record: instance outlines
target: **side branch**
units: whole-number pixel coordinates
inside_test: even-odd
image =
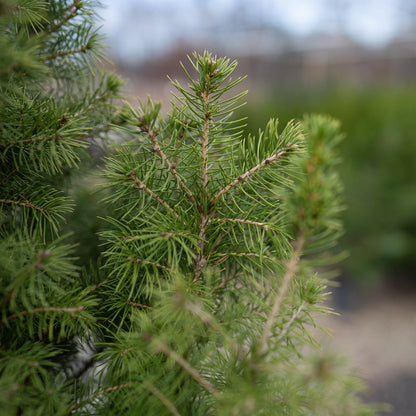
[[[252,252],[231,252],[229,253],[217,253],[216,255],[221,257],[216,261],[215,260],[214,265],[221,263],[224,260],[229,257],[256,257],[269,260],[273,262],[277,260],[269,256],[256,253]]]
[[[0,180],[0,185],[7,181],[11,176],[17,172],[22,165],[19,165],[19,167],[17,167],[10,171],[5,177]]]
[[[158,389],[151,383],[150,383],[146,385],[147,390],[148,390],[163,403],[164,406],[169,410],[172,415],[177,416],[181,416],[179,412],[172,402]]]
[[[132,386],[132,383],[128,382],[130,383],[126,383],[118,385],[108,387],[92,394],[85,399],[73,405],[69,410],[69,414],[80,407],[84,404],[101,396],[111,392],[114,391],[121,389],[128,388]]]
[[[277,318],[283,301],[289,289],[290,284],[295,277],[297,272],[301,253],[302,253],[304,244],[304,237],[300,236],[297,240],[295,245],[296,249],[291,258],[286,262],[286,272],[281,283],[277,294],[275,298],[269,315],[258,343],[258,352],[261,354],[265,353],[267,349],[267,340],[271,337],[273,325]]]
[[[79,53],[84,53],[88,50],[91,49],[91,45],[90,44],[86,44],[79,48],[74,49],[60,52],[46,56],[44,59],[47,61],[55,59],[59,57],[63,57],[65,56],[74,54]]]
[[[16,318],[20,316],[28,315],[32,314],[41,313],[54,312],[63,313],[67,313],[71,315],[74,318],[77,312],[81,312],[85,308],[82,306],[78,306],[80,307],[48,307],[36,308],[31,310],[27,310],[16,313],[6,317],[5,319],[8,321]]]
[[[81,298],[82,299],[89,295],[93,292],[98,289],[109,281],[112,277],[111,275],[110,277],[109,277],[105,279],[101,282],[97,284],[92,287],[85,293],[83,295]]]
[[[32,143],[37,143],[51,141],[57,141],[65,136],[62,135],[57,133],[50,136],[46,136],[17,141],[11,142],[4,144],[0,145],[0,149],[4,149],[9,147],[12,146],[24,145]]]
[[[151,140],[153,145],[152,150],[157,153],[169,170],[176,180],[187,197],[192,203],[196,205],[196,201],[194,197],[188,189],[176,170],[176,163],[171,163],[165,154],[161,149],[156,137],[158,136],[152,130],[142,127],[142,131],[146,132]]]
[[[207,185],[208,181],[208,155],[209,133],[209,116],[205,116],[204,121],[203,129],[202,152],[202,180],[204,188],[205,189]],[[205,101],[204,99],[204,103],[205,105]]]
[[[277,232],[276,228],[269,224],[250,220],[242,219],[222,218],[218,218],[220,219],[216,219],[212,220],[212,222],[216,222],[225,223],[230,222],[234,223],[238,223],[256,226],[263,228],[267,231],[270,230],[276,230]]]
[[[132,262],[134,262],[140,264],[153,266],[157,268],[159,268],[166,271],[171,272],[171,271],[172,270],[165,266],[154,262],[143,260],[142,259],[129,256],[127,259]]]
[[[298,144],[290,144],[285,147],[285,149],[265,159],[260,163],[243,174],[233,181],[211,198],[211,203],[213,204],[217,202],[222,196],[239,183],[244,181],[261,169],[286,155],[288,152],[298,147]]]
[[[181,223],[185,224],[184,222],[178,214],[163,200],[157,195],[149,188],[139,179],[136,176],[135,172],[132,172],[129,176],[138,186],[139,189],[144,191],[148,194],[167,210],[175,216]]]
[[[44,213],[51,214],[51,211],[45,209],[33,204],[28,201],[26,202],[18,201],[6,199],[0,199],[0,204],[9,204],[16,205],[22,207],[26,207],[31,208]]]
[[[46,35],[50,34],[57,31],[60,28],[68,21],[76,16],[78,12],[82,6],[80,0],[77,0],[67,8],[67,10],[71,10],[71,12],[65,16],[64,16],[62,20],[56,24],[44,33]]]
[[[177,353],[166,345],[160,342],[156,344],[156,352],[161,352],[174,361],[185,371],[199,384],[214,396],[219,396],[220,393],[215,388],[211,383],[207,380],[193,367],[182,357]],[[149,341],[153,341],[150,334],[143,334],[144,338]]]

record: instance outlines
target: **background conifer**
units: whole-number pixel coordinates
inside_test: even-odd
[[[114,113],[111,101],[117,97],[121,83],[115,75],[100,72],[97,65],[102,58],[102,50],[93,22],[95,1],[47,1],[31,0],[17,1],[1,0],[0,5],[0,275],[0,298],[1,312],[0,335],[0,414],[5,415],[52,415],[67,414],[77,388],[76,362],[77,344],[84,342],[96,325],[93,309],[97,301],[88,294],[87,283],[74,263],[72,241],[63,238],[62,227],[73,207],[71,184],[74,175],[91,157],[87,150],[92,144],[102,141]]]

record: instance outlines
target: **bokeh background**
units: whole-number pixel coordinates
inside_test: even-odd
[[[368,400],[388,402],[393,405],[392,416],[410,416],[416,414],[416,25],[416,0],[121,0],[115,1],[104,0],[101,12],[101,31],[109,48],[108,54],[116,70],[127,80],[126,91],[133,103],[138,96],[144,101],[148,94],[155,100],[162,101],[164,111],[169,111],[171,86],[166,75],[182,80],[183,76],[178,63],[195,50],[201,52],[206,49],[215,54],[239,60],[238,75],[249,75],[241,87],[250,91],[240,115],[248,116],[246,133],[255,133],[272,117],[278,117],[282,126],[291,118],[300,118],[306,113],[326,113],[340,120],[346,136],[341,149],[341,173],[345,188],[346,209],[344,217],[346,233],[340,244],[350,255],[341,265],[340,286],[334,289],[335,307],[342,315],[327,322],[334,332],[334,339],[323,341],[326,347],[348,355],[369,385]]]

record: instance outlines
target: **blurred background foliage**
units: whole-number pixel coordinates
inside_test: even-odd
[[[416,177],[415,172],[416,150],[416,95],[414,90],[400,86],[366,86],[361,88],[339,85],[317,90],[294,89],[271,91],[252,101],[241,111],[248,116],[247,131],[254,134],[266,123],[270,116],[278,114],[280,122],[284,124],[294,117],[299,118],[306,113],[327,113],[340,120],[346,137],[342,144],[342,161],[340,168],[345,190],[346,209],[344,213],[345,233],[342,244],[350,255],[343,264],[342,271],[346,278],[361,286],[383,283],[407,287],[416,285],[414,274],[416,267]]]

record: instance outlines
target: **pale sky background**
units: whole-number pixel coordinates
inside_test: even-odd
[[[381,48],[387,44],[399,33],[409,31],[415,22],[416,0],[120,0],[116,1],[102,0],[104,7],[101,11],[102,23],[102,31],[105,36],[114,56],[128,63],[141,62],[164,52],[179,42],[195,44],[213,43],[239,47],[243,51],[248,33],[275,29],[289,34],[298,40],[318,33],[333,36],[344,34],[367,47]],[[257,47],[263,46],[260,40]]]

